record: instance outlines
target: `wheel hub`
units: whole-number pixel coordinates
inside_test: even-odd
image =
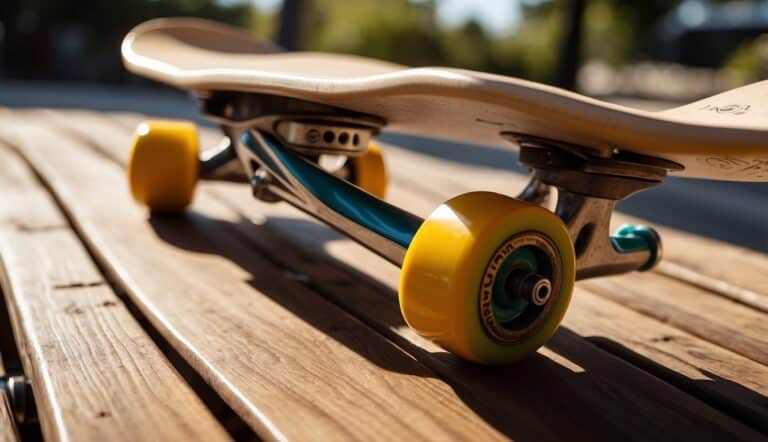
[[[523,232],[510,238],[494,252],[484,272],[480,289],[479,306],[481,321],[486,332],[497,341],[508,343],[516,342],[532,330],[536,329],[556,301],[559,294],[561,282],[560,257],[554,244],[545,236],[537,232]]]

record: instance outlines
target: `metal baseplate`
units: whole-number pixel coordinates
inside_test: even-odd
[[[659,185],[671,170],[681,170],[681,166],[667,160],[616,151],[603,152],[529,136],[514,134],[505,134],[518,144],[520,149],[519,161],[533,171],[532,181],[519,198],[538,204],[549,194],[551,187],[557,188],[558,194],[555,212],[566,224],[573,243],[576,256],[577,279],[651,269],[661,260],[663,252],[661,238],[655,230],[646,226],[625,225],[611,236],[610,231],[610,220],[617,201],[628,197],[635,193]]]

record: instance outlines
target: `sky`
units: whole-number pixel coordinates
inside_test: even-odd
[[[521,0],[436,0],[437,10],[437,18],[440,24],[449,27],[459,26],[470,19],[475,19],[489,32],[493,34],[503,34],[518,23],[521,16]],[[282,0],[251,0],[259,9],[275,10],[281,6]],[[221,0],[223,4],[229,0]],[[415,2],[420,0],[410,0]]]
[[[460,25],[472,18],[479,22],[488,32],[495,34],[501,34],[517,24],[521,16],[521,6],[519,1],[509,0],[437,0],[437,17],[440,24],[451,27]]]

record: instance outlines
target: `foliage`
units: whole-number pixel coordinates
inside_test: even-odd
[[[411,65],[446,65],[518,76],[541,81],[549,81],[558,61],[557,57],[563,19],[561,1],[523,0],[523,18],[518,26],[511,26],[507,35],[491,36],[476,22],[470,21],[455,29],[441,29],[435,22],[435,0],[422,1],[390,0],[383,2],[372,0],[313,0],[309,24],[310,29],[307,45],[309,49],[359,54]],[[597,58],[612,64],[621,64],[634,57],[646,55],[648,42],[655,23],[661,16],[677,5],[678,0],[650,0],[641,5],[620,0],[589,0],[585,18],[584,56],[591,58]]]
[[[523,19],[503,35],[490,35],[477,22],[471,21],[454,28],[441,28],[436,21],[436,0],[308,0],[305,49],[359,54],[409,65],[444,65],[507,74],[540,81],[550,81],[558,63],[558,48],[562,46],[563,5],[567,0],[521,0]],[[122,79],[118,50],[121,39],[130,28],[149,18],[168,16],[199,16],[246,27],[263,37],[275,36],[277,24],[274,14],[256,10],[249,0],[2,0],[0,6],[0,36],[4,27],[5,39],[0,38],[0,75],[37,76],[43,78]],[[588,0],[584,18],[582,58],[597,59],[614,66],[649,56],[649,43],[659,19],[677,6],[680,0],[648,0],[642,3],[619,0]],[[71,30],[82,43],[79,57],[70,57],[68,70],[53,58],[72,37]],[[755,71],[755,50],[745,47],[732,63]],[[88,63],[90,69],[82,70],[82,63]]]
[[[309,30],[306,44],[308,49],[361,54],[412,65],[426,65],[439,63],[445,60],[446,54],[439,38],[440,32],[434,20],[434,3],[430,1],[415,3],[404,0],[389,0],[385,3],[367,0],[360,0],[352,2],[345,0],[324,0],[313,2],[309,16]]]
[[[768,34],[764,34],[751,42],[744,44],[738,49],[734,53],[724,65],[728,73],[735,77],[736,83],[748,83],[763,79],[768,78]]]
[[[538,10],[543,12],[534,17],[529,17],[518,33],[501,38],[492,38],[476,21],[470,21],[459,27],[451,29],[442,29],[436,25],[434,0],[414,2],[407,0],[389,0],[385,3],[369,0],[358,0],[354,2],[343,0],[316,0],[313,4],[309,22],[308,49],[359,54],[414,66],[441,65],[526,76],[541,77],[552,64],[553,52],[549,51],[556,38],[556,17],[546,13],[553,8],[551,3],[545,2]]]

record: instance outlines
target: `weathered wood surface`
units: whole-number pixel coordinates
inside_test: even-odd
[[[147,211],[133,204],[127,194],[123,171],[114,163],[77,142],[50,129],[18,120],[15,125],[25,136],[13,141],[50,187],[100,261],[160,332],[237,412],[265,438],[283,439],[354,438],[500,438],[500,433],[478,416],[494,410],[481,403],[463,402],[458,394],[421,364],[357,320],[318,296],[286,270],[276,267],[221,225],[237,222],[237,216],[215,200],[201,196],[195,208],[184,218],[147,218]],[[545,426],[524,425],[541,438],[550,432]]]
[[[228,440],[229,436],[198,397],[179,375],[111,289],[90,259],[82,244],[57,209],[49,194],[37,181],[23,161],[6,146],[0,146],[0,164],[4,165],[0,179],[0,262],[2,286],[26,374],[34,386],[43,434],[50,440],[130,440],[143,439],[172,440]]]
[[[600,437],[635,439],[701,438],[707,440],[760,439],[749,427],[768,433],[768,370],[765,366],[766,335],[761,306],[768,297],[760,278],[768,265],[766,256],[662,228],[669,262],[678,266],[643,275],[630,275],[581,283],[562,329],[538,356],[517,366],[491,369],[464,364],[414,335],[400,319],[395,293],[399,270],[290,207],[254,202],[244,184],[203,183],[193,211],[178,219],[150,219],[129,201],[118,165],[125,160],[128,138],[139,116],[43,111],[15,123],[25,134],[13,143],[47,182],[76,225],[81,236],[151,322],[243,418],[265,437],[336,435],[382,438],[410,436],[467,438],[500,435],[516,438],[559,439],[593,439]],[[479,188],[514,193],[523,180],[515,174],[459,165],[391,147],[388,158],[393,177],[391,200],[423,216],[449,196]],[[723,272],[725,255],[737,273]],[[387,343],[387,339],[415,358],[414,362]],[[311,383],[322,374],[330,389]],[[204,138],[217,138],[216,132],[203,132]],[[378,409],[368,408],[370,402],[383,404]]]

